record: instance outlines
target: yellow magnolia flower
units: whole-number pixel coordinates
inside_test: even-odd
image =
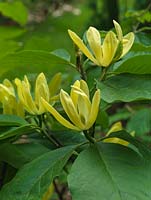
[[[37,78],[36,80],[35,87],[34,100],[31,94],[31,87],[29,82],[27,76],[25,76],[23,81],[17,78],[16,77],[15,82],[17,86],[18,96],[20,100],[24,106],[25,110],[31,114],[35,115],[39,115],[45,112],[46,111],[41,101],[41,97],[47,101],[55,100],[54,96],[54,92],[52,92],[52,96],[50,93],[46,78],[44,74],[42,73],[40,73]],[[55,88],[56,88],[56,85],[54,85],[57,79],[59,83],[59,80],[60,74],[57,74],[53,79],[53,80],[50,85],[50,87]]]
[[[43,103],[43,105],[46,109],[48,111],[55,117],[57,121],[61,123],[64,126],[70,129],[77,130],[77,131],[84,130],[88,130],[94,123],[96,119],[98,113],[100,100],[100,90],[98,89],[95,93],[92,100],[92,104],[89,97],[89,90],[87,84],[84,80],[78,80],[72,85],[70,95],[63,90],[64,89],[61,89],[60,94],[60,99],[62,106],[68,117],[70,121],[67,120],[58,113],[45,99],[42,99]]]
[[[123,37],[122,31],[120,26],[114,19],[114,23],[117,34],[117,37],[116,34],[114,32],[110,31],[107,33],[104,39],[103,43],[101,43],[101,37],[99,32],[96,28],[92,27],[89,28],[86,33],[86,37],[90,48],[90,51],[87,47],[77,34],[70,30],[68,30],[68,32],[70,36],[73,41],[85,55],[86,56],[94,63],[99,66],[108,67],[112,62],[115,57],[116,57],[116,60],[120,58],[126,54],[128,52],[132,45],[134,40],[134,35],[132,32]],[[122,45],[120,52],[118,52],[119,50],[119,44],[121,47],[121,43]]]
[[[114,137],[112,138],[108,138],[103,140],[103,142],[109,143],[113,143],[120,144],[124,146],[128,146],[129,144],[130,143],[125,140],[118,138]],[[106,136],[107,136],[115,132],[123,130],[123,128],[121,122],[115,122],[117,123],[113,124],[109,131],[107,132]],[[133,131],[129,134],[132,136],[136,135],[135,134],[135,132]]]
[[[6,78],[3,82],[3,84],[0,84],[0,102],[2,103],[3,107],[3,114],[12,114],[17,115],[23,117],[24,117],[24,109],[22,103],[19,101],[17,101],[14,88],[11,82],[7,79]]]
[[[130,49],[132,47],[134,40],[135,36],[134,38],[134,33],[132,32],[130,32],[123,37],[122,29],[121,28],[119,24],[114,20],[113,21],[117,34],[117,36],[120,43],[121,41],[122,45],[122,51],[120,55],[119,54],[119,58],[123,57]]]

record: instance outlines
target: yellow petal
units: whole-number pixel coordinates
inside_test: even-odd
[[[11,82],[7,79],[6,78],[3,82],[3,83],[8,89],[12,94],[15,98],[15,91],[13,86]]]
[[[89,103],[88,102],[86,97],[82,95],[79,95],[78,98],[78,103],[77,107],[78,109],[78,113],[83,124],[86,125],[89,118],[89,116],[91,109],[91,104]]]
[[[75,87],[81,88],[80,87],[80,81],[79,80],[75,81],[75,83],[73,85],[72,87],[71,85],[71,89],[70,96],[75,107],[77,109],[78,95],[78,94],[74,92],[74,91],[73,86]]]
[[[70,96],[63,90],[61,90],[60,95],[61,105],[62,103],[63,108],[68,116],[72,123],[76,125],[79,129],[83,130],[84,126],[80,119],[80,118],[76,109],[74,105]]]
[[[111,133],[119,131],[123,129],[122,127],[122,123],[120,122],[115,122],[117,123],[113,124],[109,131],[107,132],[106,136],[110,135]]]
[[[121,27],[119,24],[120,23],[117,23],[114,19],[113,22],[116,30],[119,41],[122,41],[123,35]]]
[[[133,44],[135,37],[133,32],[131,32],[129,33],[123,37],[123,42],[122,40],[123,46],[123,51],[121,57],[122,57],[129,51]]]
[[[124,140],[119,138],[114,137],[112,138],[108,138],[103,140],[103,142],[110,143],[120,144],[124,146],[128,146],[129,144],[130,143]]]
[[[27,111],[32,114],[36,114],[37,113],[37,109],[33,101],[32,97],[30,93],[30,86],[28,82],[28,79],[27,79],[24,81],[22,81],[17,78],[15,79],[15,83],[17,87],[18,96],[20,100],[24,106]]]
[[[115,55],[118,45],[118,41],[115,34],[111,31],[109,31],[106,36],[104,40],[102,48],[103,52],[103,57],[102,66],[107,67],[110,65]]]
[[[55,95],[59,88],[61,83],[61,73],[57,73],[51,80],[48,86],[49,87],[50,97],[53,97]]]
[[[72,124],[60,115],[49,103],[42,98],[42,102],[46,110],[51,113],[58,122],[64,126],[70,129],[76,130],[79,131],[80,129]]]
[[[85,45],[78,35],[73,32],[74,31],[68,30],[68,32],[70,36],[73,41],[78,47],[85,55],[87,57],[93,62],[97,65],[99,65],[98,61],[97,61]]]
[[[80,86],[81,90],[83,90],[88,97],[89,99],[89,89],[87,84],[86,81],[82,80],[80,80]]]
[[[44,74],[42,73],[40,73],[37,78],[36,80],[35,89],[35,103],[37,107],[39,114],[42,114],[45,110],[43,106],[43,104],[41,104],[41,97],[42,97],[47,101],[49,101],[49,90],[48,86],[47,81]]]
[[[92,128],[92,126],[96,120],[98,114],[100,101],[101,95],[100,94],[100,90],[98,89],[95,93],[92,100],[91,111],[90,110],[89,118],[87,124],[85,128],[86,130],[90,128],[91,126]]]
[[[99,63],[100,67],[101,66],[102,58],[102,50],[101,43],[101,39],[99,31],[95,28],[94,27],[90,27],[87,32],[86,34],[89,45],[96,59]]]

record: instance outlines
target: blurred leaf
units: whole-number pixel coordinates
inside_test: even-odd
[[[151,198],[150,184],[151,170],[151,153],[146,149],[141,146],[143,154],[139,154],[135,151],[127,147],[121,145],[115,144],[111,144],[99,143],[90,146],[80,154],[74,163],[71,170],[68,180],[69,186],[73,199],[84,200],[104,200],[108,199],[113,200],[134,200],[138,199],[143,200],[150,200]],[[122,135],[122,132],[118,133]]]
[[[0,144],[0,161],[1,161],[5,162],[9,164],[15,168],[19,168],[23,166],[25,163],[29,162],[43,154],[51,150],[42,145],[38,143],[22,143],[18,144],[4,143],[5,144]],[[29,142],[28,139],[27,140],[26,138],[27,142]]]
[[[28,124],[27,121],[20,117],[15,115],[9,115],[1,114],[0,117],[0,126],[8,126],[6,127],[11,126],[19,126]]]
[[[8,39],[16,38],[17,37],[23,34],[23,32],[24,34],[26,30],[22,29],[18,27],[12,26],[10,27],[6,26],[8,27],[2,26],[0,26],[0,36],[1,40]]]
[[[109,122],[109,118],[107,112],[102,110],[102,111],[99,112],[98,115],[96,123],[97,124],[101,125],[101,128],[105,129],[108,128]]]
[[[136,34],[136,39],[135,37],[136,42],[142,43],[142,44],[146,46],[150,46],[151,44],[151,35],[149,34],[147,34],[143,32],[140,32]]]
[[[20,135],[32,133],[35,129],[36,131],[36,127],[32,126],[34,125],[28,124],[27,125],[23,125],[19,127],[14,127],[7,130],[3,132],[0,132],[0,140],[5,140],[3,139],[9,138],[15,136],[20,136]]]
[[[54,72],[63,71],[65,70],[64,67],[70,65],[70,63],[65,60],[64,60],[61,58],[57,57],[50,52],[44,51],[30,50],[26,50],[28,51],[22,51],[10,54],[9,54],[1,59],[0,60],[0,71],[1,75],[4,73],[8,72],[9,70],[13,73],[11,74],[13,77],[14,73],[14,69],[16,74],[18,71],[20,75],[24,75],[24,74],[29,72],[32,73],[40,73],[41,71],[50,73],[51,70],[52,74]]]
[[[53,132],[53,135],[58,139],[61,144],[66,146],[67,145],[79,144],[86,141],[86,140],[83,134],[72,131],[67,130],[65,131],[59,131]]]
[[[131,131],[135,131],[136,135],[140,136],[143,135],[144,135],[150,132],[151,130],[151,112],[150,108],[145,108],[143,109],[142,109],[138,111],[133,115],[132,116],[128,122],[127,125],[127,130],[131,132]]]
[[[9,17],[21,25],[25,25],[27,22],[28,17],[28,13],[27,9],[21,1],[13,1],[15,2],[11,1],[13,2],[0,2],[0,11],[4,16]]]
[[[1,58],[8,54],[9,53],[13,53],[15,51],[20,48],[19,43],[14,41],[9,40],[5,41],[6,40],[0,40],[0,47],[1,45],[0,52],[0,58]]]
[[[3,143],[5,144],[0,144],[0,161],[3,161],[9,164],[15,168],[19,168],[26,163],[30,161],[30,157],[26,154],[18,149],[17,146],[10,143]]]
[[[56,50],[51,52],[51,54],[56,56],[68,62],[70,62],[71,57],[69,53],[64,49],[58,49]]]
[[[12,196],[15,200],[41,200],[43,195],[47,190],[50,184],[56,176],[58,176],[75,148],[75,146],[69,146],[67,147],[59,148],[59,149],[49,152],[45,153],[31,162],[25,165],[24,166],[16,175],[13,180],[3,187],[3,188],[0,193],[1,200],[12,200]]]
[[[135,54],[130,57],[127,57],[127,59],[124,59],[116,63],[114,66],[115,69],[114,72],[119,74],[123,73],[140,74],[151,74],[151,69],[150,65],[151,61],[151,53],[145,52],[147,53],[144,52],[140,53],[139,53],[135,55]]]
[[[151,99],[151,87],[150,89],[151,83],[151,76],[149,75],[139,75],[125,74],[122,74],[111,77],[103,82],[102,83],[98,82],[98,87],[100,88],[102,96],[102,99],[107,102],[110,103],[117,101],[129,102],[139,100]]]
[[[136,44],[136,41],[133,45],[133,48],[132,46],[131,51],[140,52],[138,51],[147,52],[151,52],[151,45],[149,46],[145,46],[144,44],[137,42]]]

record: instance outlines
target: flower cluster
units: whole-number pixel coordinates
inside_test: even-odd
[[[34,98],[32,97],[31,90],[31,86],[27,77],[25,75],[24,80],[21,80],[17,78],[15,79],[15,83],[17,87],[17,95],[14,88],[14,87],[11,82],[7,79],[3,81],[3,84],[0,84],[0,97],[1,95],[0,102],[2,103],[3,109],[3,113],[6,114],[13,114],[24,117],[23,116],[25,111],[33,115],[40,115],[44,113],[46,111],[41,101],[41,97],[52,104],[53,104],[58,97],[56,94],[56,92],[58,89],[60,85],[61,78],[61,74],[59,73],[54,76],[48,86],[46,78],[43,73],[40,73],[37,78],[36,80],[35,87]]]
[[[130,49],[131,48],[134,41],[134,34],[131,32],[124,36],[123,35],[122,30],[119,24],[114,20],[113,21],[117,35],[112,31],[109,31],[106,35],[102,44],[101,39],[100,33],[96,28],[92,27],[89,28],[86,33],[86,38],[88,42],[89,48],[87,47],[77,34],[70,30],[68,30],[68,32],[72,40],[85,55],[88,58],[95,64],[99,66],[106,67],[108,67],[111,63],[116,61],[125,55]]]
[[[59,73],[54,76],[48,85],[45,75],[41,72],[37,77],[35,84],[34,93],[31,92],[31,85],[26,75],[23,80],[16,78],[14,82],[17,88],[16,93],[14,87],[10,81],[6,79],[0,86],[0,101],[3,107],[3,114],[13,114],[18,115],[23,117],[26,113],[26,112],[32,115],[40,115],[46,112],[51,113],[58,122],[67,128],[72,129],[78,131],[84,131],[86,135],[88,130],[90,130],[93,126],[96,120],[98,115],[101,95],[100,90],[94,87],[93,90],[93,95],[92,100],[90,97],[91,95],[86,81],[82,80],[76,80],[72,86],[69,94],[65,91],[62,88],[57,96],[56,93],[60,86],[61,78],[61,74]],[[96,28],[92,27],[89,28],[86,33],[86,37],[88,44],[88,48],[84,43],[75,33],[70,30],[68,31],[70,36],[73,41],[84,54],[95,64],[102,67],[109,67],[113,63],[125,55],[130,49],[134,41],[134,34],[131,32],[124,36],[123,35],[122,30],[119,24],[115,21],[113,21],[116,30],[116,34],[112,31],[108,31],[102,43],[100,33]],[[54,104],[56,100],[59,100],[66,115],[64,118],[55,108]],[[121,125],[116,124],[108,134],[113,131],[117,129],[121,129]],[[106,139],[105,142],[113,141],[113,139]],[[117,143],[117,139],[114,139],[116,143]]]

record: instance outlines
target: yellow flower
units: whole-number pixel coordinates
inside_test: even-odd
[[[17,78],[16,77],[15,82],[17,86],[18,96],[20,100],[24,106],[25,110],[31,114],[35,115],[39,115],[45,112],[46,111],[41,101],[41,97],[47,101],[49,102],[49,101],[53,100],[54,96],[51,96],[45,75],[42,73],[40,73],[37,78],[36,80],[35,87],[34,100],[31,94],[31,87],[29,82],[27,76],[25,76],[23,81]],[[56,88],[55,81],[61,75],[57,74],[53,79],[54,79],[50,85],[50,86]],[[54,92],[51,93],[54,95]]]
[[[104,39],[103,43],[101,43],[101,37],[99,32],[96,28],[92,27],[89,28],[86,33],[86,37],[90,48],[90,51],[87,47],[77,34],[70,30],[68,30],[68,32],[70,36],[73,41],[85,55],[86,56],[94,63],[99,66],[107,67],[111,64],[115,57],[116,57],[115,61],[116,60],[120,58],[126,54],[128,52],[132,45],[134,40],[134,35],[133,33],[129,33],[125,36],[123,37],[122,31],[120,25],[115,21],[113,21],[117,32],[117,37],[116,34],[114,32],[110,31],[107,33]],[[121,48],[120,53],[119,50],[119,44]]]
[[[98,113],[100,100],[100,90],[98,89],[95,93],[92,100],[92,104],[89,97],[89,90],[87,84],[84,80],[77,80],[74,84],[71,89],[70,95],[63,90],[61,90],[60,95],[60,100],[63,108],[67,115],[69,119],[69,121],[67,120],[58,113],[46,100],[42,99],[44,107],[55,117],[57,121],[61,123],[64,126],[70,129],[81,131],[79,130],[88,130],[94,123],[96,119]]]
[[[114,20],[113,21],[117,34],[117,36],[120,43],[121,41],[122,45],[122,51],[120,56],[118,57],[120,58],[122,57],[129,51],[133,44],[134,40],[134,33],[132,32],[130,32],[123,37],[122,29],[121,28],[119,24]]]
[[[17,115],[23,117],[24,117],[24,109],[22,103],[19,101],[17,101],[14,88],[11,82],[7,79],[6,78],[3,82],[3,84],[0,84],[0,102],[2,103],[3,107],[3,114],[12,114]]]
[[[109,143],[113,143],[120,144],[124,146],[128,146],[129,144],[130,143],[126,141],[126,140],[114,137],[110,138],[108,138],[103,140],[103,142]],[[108,136],[113,133],[119,131],[123,130],[123,128],[121,122],[115,122],[117,123],[113,124],[109,131],[107,132],[106,136]],[[135,133],[133,130],[130,134],[130,135],[134,137]]]

